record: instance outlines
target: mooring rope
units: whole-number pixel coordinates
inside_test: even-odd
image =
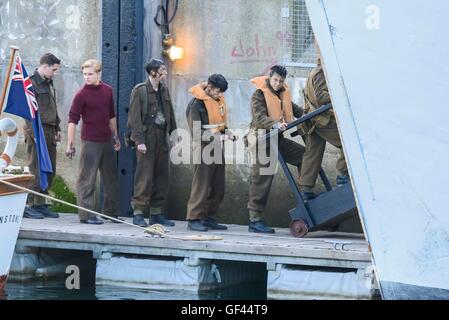
[[[224,240],[219,236],[200,235],[178,236],[166,234],[170,231],[163,226],[159,224],[152,225],[146,228],[138,226],[126,221],[119,219],[85,208],[81,207],[65,201],[46,195],[12,183],[4,180],[0,179],[0,183],[2,183],[13,188],[26,192],[30,193],[37,196],[56,202],[93,214],[100,216],[108,220],[110,220],[133,227],[141,230],[148,234],[155,236],[159,236],[162,238],[166,238],[179,240],[194,241]]]

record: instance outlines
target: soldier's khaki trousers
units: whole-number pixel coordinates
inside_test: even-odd
[[[169,159],[169,154],[165,130],[153,129],[147,135],[146,140],[151,142],[146,143],[147,149],[146,154],[142,154],[136,150],[137,160],[134,183],[134,194],[132,198],[131,205],[135,214],[142,214],[149,205],[150,209],[150,214],[153,215],[161,214],[165,208],[168,195],[169,185],[169,170],[170,166]]]
[[[99,143],[87,141],[82,141],[79,169],[79,174],[77,184],[77,205],[91,210],[95,210],[95,191],[97,172],[99,170],[102,183],[104,187],[104,194],[103,213],[110,216],[119,216],[119,208],[118,177],[115,152],[113,148],[114,144],[112,140],[105,143]],[[79,210],[79,216],[80,220],[86,220],[95,216],[85,211]]]
[[[261,213],[265,210],[267,203],[274,176],[274,172],[271,174],[262,174],[261,169],[266,168],[274,164],[261,164],[259,157],[255,157],[255,162],[252,167],[250,179],[249,200],[248,204],[249,216],[251,222],[255,222],[261,220]],[[278,142],[278,149],[287,163],[296,166],[300,172],[301,166],[303,155],[305,150],[303,146],[289,139],[284,138],[280,138]],[[267,155],[271,155],[269,152],[269,144],[267,144]],[[273,161],[278,161],[277,157],[271,157]]]
[[[220,205],[224,197],[225,189],[225,169],[224,158],[222,164],[207,164],[201,163],[194,166],[193,178],[192,182],[191,193],[187,208],[187,220],[194,220],[203,219],[211,217],[217,213]]]
[[[26,138],[27,148],[28,164],[30,171],[35,177],[30,189],[40,193],[48,194],[48,190],[42,190],[40,186],[40,173],[35,142],[32,135],[27,135]],[[50,189],[52,184],[53,179],[56,173],[56,156],[57,152],[56,147],[57,146],[56,139],[56,126],[43,125],[43,129],[47,147],[49,155],[53,170],[53,174],[47,174],[48,184],[48,189]],[[45,199],[41,197],[35,196],[30,194],[28,197],[28,204],[33,206],[34,205],[41,205],[45,204]]]
[[[347,175],[348,172],[337,125],[336,121],[333,117],[326,127],[319,127],[317,126],[313,132],[305,136],[306,144],[306,150],[303,157],[303,161],[300,179],[299,180],[299,184],[301,188],[305,187],[310,188],[314,188],[321,167],[326,145],[327,142],[340,149],[340,156],[335,167],[340,175]]]

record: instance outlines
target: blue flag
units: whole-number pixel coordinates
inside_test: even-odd
[[[35,139],[35,143],[39,167],[40,188],[44,191],[48,189],[48,181],[47,174],[52,174],[53,170],[46,143],[40,117],[38,111],[38,106],[31,80],[21,60],[20,56],[16,56],[15,66],[10,85],[6,107],[4,111],[21,117],[32,122]]]

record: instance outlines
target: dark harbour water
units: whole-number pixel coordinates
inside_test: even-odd
[[[184,291],[161,291],[137,289],[112,286],[96,286],[92,283],[82,283],[80,290],[68,290],[65,286],[65,278],[60,279],[45,280],[35,280],[23,282],[9,281],[5,290],[6,296],[6,300],[266,300],[266,283],[261,283],[249,284],[226,288],[208,292],[195,293]]]
[[[96,285],[96,261],[92,257],[92,253],[85,251],[62,250],[52,249],[42,249],[39,256],[42,265],[78,265],[82,273],[79,290],[69,290],[66,286],[67,274],[60,270],[53,276],[45,278],[39,277],[23,281],[19,281],[12,278],[8,280],[5,289],[6,300],[194,300],[198,301],[205,300],[267,300],[266,290],[267,284],[266,267],[262,264],[251,264],[250,269],[255,276],[251,282],[239,285],[207,291],[196,292],[177,290],[162,291],[106,285]],[[5,299],[0,292],[0,300]],[[223,262],[215,261],[219,265]]]

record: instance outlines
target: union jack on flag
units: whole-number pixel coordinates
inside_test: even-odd
[[[33,127],[36,150],[39,166],[39,180],[42,191],[45,191],[48,187],[48,181],[47,174],[52,174],[53,172],[52,165],[50,159],[43,129],[38,111],[38,105],[33,87],[32,82],[19,55],[15,59],[15,66],[12,73],[9,85],[9,91],[5,110],[4,111],[21,117],[31,122]]]
[[[34,90],[32,86],[32,83],[24,66],[20,57],[21,56],[17,56],[15,62],[14,70],[13,70],[9,92],[8,104],[4,112],[15,114],[31,121],[36,118],[38,107]]]
[[[38,109],[38,106],[35,95],[31,80],[28,75],[25,69],[21,60],[20,56],[17,56],[14,72],[12,77],[12,81],[16,81],[22,83],[27,100],[30,114],[32,119],[36,118],[36,113]]]

